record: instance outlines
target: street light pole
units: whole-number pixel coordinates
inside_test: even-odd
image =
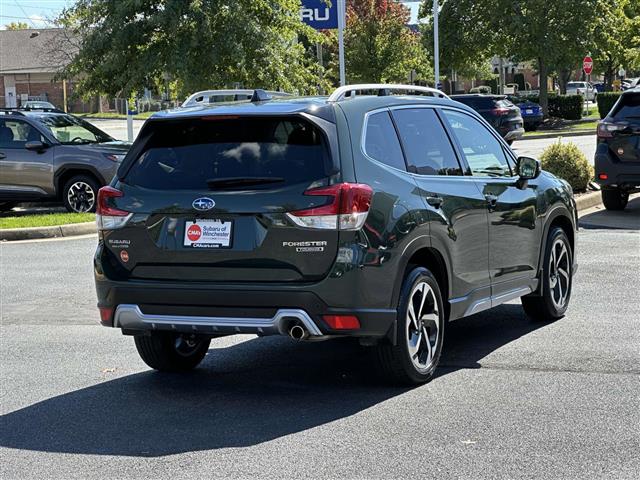
[[[345,0],[337,0],[338,14],[338,30],[339,52],[339,69],[340,85],[342,86],[346,85],[345,74],[344,41],[345,15],[346,15],[345,8]]]
[[[434,32],[434,64],[435,84],[435,88],[439,88],[440,79],[439,68],[439,42],[438,21],[439,9],[438,0],[433,0]]]

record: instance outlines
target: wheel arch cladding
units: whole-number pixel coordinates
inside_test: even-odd
[[[450,306],[448,301],[450,288],[449,284],[450,278],[446,262],[442,254],[436,249],[432,247],[423,247],[412,253],[405,266],[401,284],[412,269],[416,267],[423,267],[429,270],[434,276],[441,291],[446,317],[447,319],[449,315]]]
[[[88,167],[85,166],[81,167],[74,167],[66,168],[55,175],[55,179],[56,193],[57,197],[62,198],[63,190],[66,183],[75,176],[79,176],[83,175],[92,178],[100,185],[105,185],[105,183],[101,176],[95,171]]]

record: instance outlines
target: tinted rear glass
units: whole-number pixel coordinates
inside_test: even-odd
[[[613,113],[614,120],[626,120],[635,123],[640,123],[640,93],[629,94],[623,95],[617,104]]]
[[[493,98],[487,97],[483,98],[483,97],[466,97],[459,98],[453,97],[454,100],[458,101],[467,105],[476,110],[481,109],[489,109],[493,108],[494,102]]]
[[[332,166],[324,138],[319,129],[308,122],[297,118],[230,118],[211,117],[207,119],[188,119],[176,121],[156,122],[142,152],[134,162],[124,179],[125,183],[152,189],[173,190],[207,190],[213,181],[224,179],[268,178],[281,180],[250,188],[271,188],[287,184],[311,182],[331,176]]]

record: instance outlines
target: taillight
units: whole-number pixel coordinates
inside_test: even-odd
[[[510,113],[510,109],[502,107],[503,108],[494,108],[492,111],[493,114],[497,116],[502,116],[507,115]]]
[[[355,230],[361,229],[366,220],[369,210],[373,193],[372,187],[364,184],[343,183],[335,185],[307,190],[304,194],[310,196],[317,196],[332,197],[329,202],[307,209],[287,213],[288,218],[297,225],[305,228],[324,229]]]
[[[597,138],[612,138],[614,132],[625,129],[627,125],[621,124],[617,124],[604,121],[598,122],[597,131]]]
[[[124,193],[110,186],[105,186],[100,189],[98,193],[98,200],[96,210],[96,222],[99,230],[112,230],[120,228],[124,226],[132,215],[132,213],[116,208],[112,205],[111,199],[122,197]]]

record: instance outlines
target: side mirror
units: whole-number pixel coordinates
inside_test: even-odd
[[[516,173],[519,177],[521,181],[531,180],[536,178],[540,175],[541,167],[540,162],[536,159],[529,157],[522,156],[517,158],[516,167]]]
[[[40,141],[28,141],[27,143],[26,141],[24,148],[28,150],[33,151],[40,152],[44,150],[48,147],[48,145]]]

